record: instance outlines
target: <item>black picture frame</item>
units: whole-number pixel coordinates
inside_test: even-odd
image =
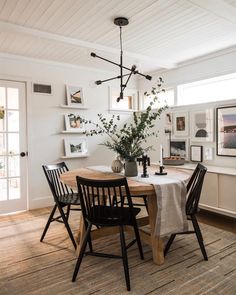
[[[190,148],[190,161],[195,162],[202,162],[203,160],[203,146],[199,145],[191,145]]]
[[[236,157],[236,105],[232,106],[220,107],[216,108],[216,154],[219,156],[223,156]]]

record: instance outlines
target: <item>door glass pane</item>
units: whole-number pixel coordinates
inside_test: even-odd
[[[0,201],[7,200],[7,180],[5,179],[0,179]]]
[[[7,170],[6,157],[0,157],[0,178],[5,177],[7,177],[7,172],[6,172]]]
[[[6,155],[6,135],[2,133],[0,133],[0,155]]]
[[[13,134],[15,133],[11,134],[9,132],[8,137],[8,154],[10,155],[14,155],[19,154],[19,134]]]
[[[0,117],[0,131],[6,131],[6,117],[4,114],[4,118],[2,118]],[[1,117],[1,108],[0,110],[0,115]]]
[[[19,131],[19,111],[8,111],[8,131],[12,131],[16,132]]]
[[[19,109],[19,90],[16,88],[7,88],[7,93],[8,101],[7,99],[8,105],[8,109]]]
[[[10,177],[17,176],[19,177],[20,175],[20,164],[19,160],[20,162],[19,156],[9,156],[8,159],[8,173]]]
[[[1,106],[5,108],[6,104],[6,96],[5,89],[7,88],[3,87],[0,87],[0,108]]]
[[[9,190],[9,198],[10,200],[15,199],[20,199],[20,179],[18,178],[10,178],[9,180],[8,178]]]

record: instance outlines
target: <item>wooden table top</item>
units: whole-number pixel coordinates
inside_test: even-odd
[[[75,189],[77,188],[76,181],[76,176],[80,176],[85,178],[96,179],[105,179],[103,180],[115,179],[120,178],[125,176],[123,176],[118,174],[105,172],[102,172],[91,169],[87,168],[80,168],[72,170],[62,174],[60,178],[64,183],[70,187]],[[141,181],[136,181],[130,178],[127,178],[130,191],[133,195],[139,195],[144,193],[144,191],[146,195],[150,195],[155,194],[155,190],[153,185],[149,183],[139,182]],[[168,175],[185,174],[186,178],[190,177],[189,176],[189,171],[183,171],[181,168],[181,171],[176,168],[169,168],[165,170],[168,172]],[[153,175],[156,170],[157,172],[157,166],[152,166],[148,167],[148,173]],[[159,177],[166,177],[164,176],[156,176]]]

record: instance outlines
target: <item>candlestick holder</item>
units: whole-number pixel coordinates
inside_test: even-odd
[[[144,178],[148,178],[149,176],[147,173],[147,163],[149,159],[148,159],[147,155],[143,155],[142,158],[143,173],[142,175],[141,173],[141,177]]]
[[[163,172],[163,171],[165,168],[165,167],[160,165],[159,168],[160,169],[159,172],[155,172],[155,175],[167,175],[167,172]]]

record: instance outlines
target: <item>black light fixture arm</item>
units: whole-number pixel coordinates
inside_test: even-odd
[[[117,99],[117,103],[118,102],[122,99],[123,99],[123,92],[127,85],[130,79],[133,74],[137,74],[144,77],[149,80],[153,79],[152,78],[151,76],[142,74],[138,71],[136,70],[136,66],[134,65],[130,68],[123,66],[123,57],[122,38],[122,26],[126,26],[129,22],[127,18],[121,17],[119,17],[114,19],[114,24],[120,27],[120,64],[117,63],[102,57],[93,52],[92,51],[91,56],[95,58],[96,57],[110,63],[119,67],[120,69],[120,75],[115,77],[104,80],[99,80],[95,81],[95,84],[99,85],[103,83],[104,82],[110,81],[116,79],[120,79],[120,95]],[[124,85],[123,81],[124,76],[125,77],[128,76],[127,80],[126,81]],[[127,74],[123,74],[123,70],[127,70],[130,72]]]

